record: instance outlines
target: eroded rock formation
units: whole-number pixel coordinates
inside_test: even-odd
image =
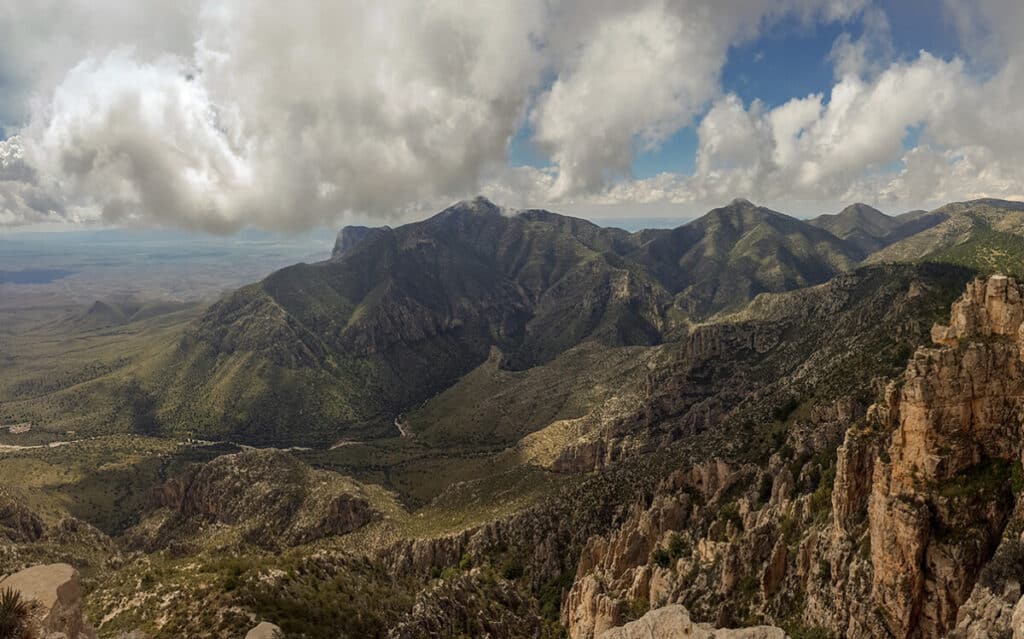
[[[573,586],[564,601],[562,619],[573,639],[591,639],[648,609],[678,603],[717,626],[783,621],[795,628],[817,629],[848,637],[1008,637],[1018,630],[1010,623],[1024,583],[1024,510],[1017,496],[1022,489],[1021,446],[1024,415],[1024,289],[1012,279],[997,276],[972,282],[953,305],[948,326],[936,325],[931,333],[935,345],[913,352],[902,376],[888,383],[878,380],[878,400],[865,411],[849,401],[812,405],[790,426],[785,445],[765,465],[704,462],[678,472],[645,500],[611,533],[589,540],[582,554]]]
[[[875,463],[869,507],[874,600],[882,610],[889,629],[895,637],[940,636],[955,627],[958,609],[969,597],[980,570],[994,554],[1015,503],[1008,479],[1015,466],[1019,471],[1024,381],[1021,326],[1024,315],[1024,297],[1017,282],[1001,275],[970,283],[963,297],[953,305],[949,326],[936,326],[931,333],[937,347],[919,349],[908,364],[900,393],[889,398],[886,411],[895,417],[896,429],[886,450]]]

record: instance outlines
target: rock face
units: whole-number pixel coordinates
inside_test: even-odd
[[[1022,420],[1024,416],[1024,297],[1021,286],[1007,277],[971,281],[960,299],[953,303],[949,325],[931,329],[936,346],[917,349],[895,381],[872,381],[876,402],[865,410],[849,398],[807,407],[787,430],[785,441],[764,465],[703,461],[681,469],[633,507],[612,532],[591,538],[582,551],[573,585],[563,601],[562,620],[573,639],[593,639],[646,609],[681,603],[699,619],[727,627],[747,618],[765,623],[796,619],[805,627],[848,637],[1010,637],[1012,611],[1020,598],[1024,567],[1024,472],[1021,468]],[[666,385],[662,387],[681,393],[690,389]]]
[[[280,639],[284,637],[280,627],[274,624],[263,621],[253,628],[246,634],[245,639]]]
[[[34,623],[37,634],[43,639],[95,639],[96,633],[82,615],[82,595],[78,573],[72,566],[65,564],[53,564],[32,567],[9,576],[0,581],[0,591],[10,588],[20,593],[24,599],[36,601],[37,607]]]
[[[950,639],[985,639],[1002,636],[1009,639],[1012,631],[1014,639],[1024,638],[1024,607],[1021,603],[1024,599],[1020,595],[1020,584],[1014,581],[1000,594],[993,593],[990,589],[979,584],[975,588],[970,598],[959,610],[957,625],[949,635]],[[1020,615],[1014,616],[1017,609],[1021,611]]]
[[[392,232],[389,227],[374,228],[363,226],[347,226],[342,228],[337,237],[335,245],[332,251],[332,259],[340,259],[352,252],[358,245],[368,238],[373,238]]]
[[[970,283],[963,297],[953,305],[949,326],[936,326],[931,332],[937,347],[919,349],[908,364],[900,393],[892,393],[882,410],[897,427],[886,452],[875,461],[869,507],[874,600],[882,611],[890,632],[896,637],[941,636],[955,627],[958,609],[969,597],[981,567],[994,555],[1015,502],[1008,480],[1021,458],[1021,417],[1024,406],[1024,366],[1022,362],[1024,299],[1018,282],[1000,275]]]
[[[740,629],[714,629],[706,624],[693,624],[686,609],[680,605],[670,605],[650,611],[639,619],[619,627],[610,629],[598,635],[597,639],[641,639],[677,637],[684,637],[696,639],[785,639],[786,635],[781,629],[768,626],[762,626]]]

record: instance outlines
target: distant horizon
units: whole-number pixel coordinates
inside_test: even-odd
[[[326,232],[331,238],[345,226],[398,226],[422,221],[463,200],[455,200],[446,206],[417,216],[398,220],[368,220],[356,219],[342,222],[335,226],[324,226],[298,230],[271,230],[255,227],[245,227],[226,233],[217,233],[196,229],[161,226],[123,226],[98,224],[84,228],[80,225],[60,224],[50,228],[20,227],[0,227],[0,242],[9,237],[28,237],[33,235],[68,234],[83,237],[92,234],[109,232],[122,235],[149,234],[192,237],[198,240],[238,240],[241,236],[252,235],[275,240],[293,240],[305,237],[317,237]],[[866,205],[890,217],[917,211],[932,211],[949,204],[989,199],[1024,203],[1024,198],[1007,198],[981,196],[963,200],[954,200],[929,208],[911,208],[895,212],[861,201],[847,203],[832,211],[824,211],[813,214],[797,214],[747,198],[737,197],[690,215],[638,215],[634,216],[618,214],[587,215],[576,205],[567,205],[564,209],[534,206],[506,207],[513,210],[543,209],[559,214],[586,220],[603,227],[618,228],[632,232],[648,229],[674,228],[691,222],[718,208],[724,207],[736,200],[747,200],[756,206],[769,209],[804,221],[827,215],[836,215],[853,205]],[[589,210],[609,205],[587,205]],[[614,207],[629,209],[628,204]],[[681,206],[668,204],[666,209]],[[503,202],[491,200],[500,207]]]

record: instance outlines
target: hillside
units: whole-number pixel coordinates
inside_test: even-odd
[[[724,309],[735,308],[762,292],[780,292],[823,282],[855,265],[862,256],[856,246],[812,225],[743,200],[735,200],[728,206],[716,209],[684,226],[659,234],[647,242],[631,256],[675,296],[675,306],[688,316],[700,318]]]
[[[348,227],[340,233],[331,260],[286,268],[214,304],[145,378],[157,401],[155,417],[169,429],[256,442],[327,443],[339,438],[394,433],[394,416],[443,390],[485,361],[497,347],[503,369],[520,370],[543,364],[588,340],[610,347],[656,344],[685,332],[686,321],[740,305],[760,293],[783,291],[822,282],[856,264],[858,250],[848,243],[796,219],[739,201],[672,231],[631,233],[540,210],[505,211],[483,198],[457,204],[424,221],[395,228]]]
[[[925,216],[919,215],[918,220],[928,217],[942,221],[892,244],[870,255],[865,261],[869,263],[893,262],[932,259],[968,265],[984,270],[998,270],[991,267],[998,265],[1004,252],[1010,260],[1016,259],[1013,248],[1006,252],[1007,235],[1024,236],[1024,203],[990,199],[981,199],[972,201],[952,203],[936,209]],[[970,241],[971,245],[957,249]]]
[[[845,208],[837,214],[825,214],[807,221],[812,225],[826,230],[836,236],[853,244],[866,256],[900,240],[925,230],[943,221],[947,216],[942,212],[913,211],[896,216],[889,216],[874,208],[857,202]]]

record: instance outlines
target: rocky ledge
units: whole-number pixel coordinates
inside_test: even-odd
[[[616,628],[609,629],[599,635],[596,639],[648,639],[654,637],[683,637],[695,639],[787,639],[784,631],[776,627],[762,626],[739,629],[715,629],[707,624],[696,624],[692,622],[686,609],[680,605],[670,605],[650,611],[637,620]]]
[[[67,564],[37,565],[0,579],[0,592],[10,589],[19,593],[23,599],[32,603],[31,636],[41,639],[96,639],[96,634],[91,625],[85,620],[82,610],[82,593],[77,570]]]

